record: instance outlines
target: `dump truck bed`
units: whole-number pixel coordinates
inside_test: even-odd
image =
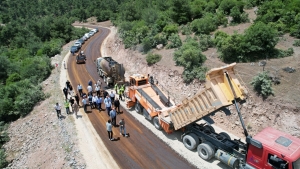
[[[167,124],[168,123],[167,127],[169,128],[170,124],[177,130],[188,125],[189,124],[196,121],[218,109],[229,105],[233,104],[234,96],[231,91],[225,72],[228,74],[233,86],[234,91],[236,94],[236,98],[243,100],[246,98],[246,91],[244,87],[239,82],[235,75],[234,70],[235,63],[219,68],[213,69],[207,72],[206,76],[207,82],[206,80],[205,88],[198,93],[190,99],[185,99],[181,105],[174,109],[166,111],[161,113],[160,117],[162,126]],[[163,125],[162,123],[167,123]]]

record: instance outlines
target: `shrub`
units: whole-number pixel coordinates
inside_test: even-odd
[[[178,34],[172,34],[169,38],[170,43],[166,46],[168,49],[173,48],[177,48],[181,46],[182,44],[181,40]]]
[[[295,40],[293,44],[293,46],[299,47],[300,45],[300,40]]]
[[[214,44],[212,39],[210,35],[203,35],[203,34],[199,36],[199,41],[200,47],[202,51],[206,51],[209,47],[213,47]]]
[[[188,25],[183,25],[181,29],[181,33],[184,35],[191,35],[192,34],[192,30],[191,29],[190,24],[186,24]]]
[[[148,65],[152,65],[160,61],[162,57],[162,56],[158,54],[154,54],[150,53],[146,56],[146,60]]]
[[[177,34],[178,32],[178,25],[174,24],[171,24],[167,25],[163,28],[163,32],[166,33],[167,37],[168,37],[173,34]]]
[[[197,79],[201,81],[204,81],[206,76],[205,77],[207,70],[208,72],[208,68],[204,67],[203,66],[199,67],[194,66],[191,70],[185,69],[187,70],[184,70],[183,74],[183,78],[184,82],[189,83],[194,79]]]
[[[263,72],[261,73],[260,73],[252,79],[251,83],[250,83],[254,88],[258,95],[262,95],[263,98],[266,98],[271,95],[275,95],[274,94],[272,87],[272,82],[268,74],[268,72]]]
[[[145,38],[144,38],[142,42],[143,48],[143,52],[146,53],[152,48],[153,44],[153,38],[147,37]]]
[[[153,46],[154,44],[153,48],[154,47],[159,44],[163,44],[165,46],[167,44],[167,40],[166,35],[162,34],[158,34],[154,36],[154,42]]]
[[[205,55],[202,54],[200,49],[199,46],[198,42],[193,39],[189,39],[187,42],[174,53],[174,59],[177,65],[183,66],[186,69],[191,70],[193,66],[201,66],[202,64],[206,59]]]
[[[208,14],[206,15],[202,18],[200,19],[196,19],[191,22],[191,26],[193,31],[198,34],[208,34],[218,28],[216,27],[218,26],[214,17],[212,14]]]

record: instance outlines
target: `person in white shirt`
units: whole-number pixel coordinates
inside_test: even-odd
[[[95,90],[98,97],[100,97],[100,86],[99,86],[95,84],[96,85]]]
[[[98,98],[95,94],[92,99],[93,105],[94,103],[94,108],[98,107],[97,106],[97,102]]]
[[[93,89],[92,86],[89,85],[87,88],[88,92],[88,94],[92,94]]]
[[[113,138],[112,127],[111,120],[108,120],[107,124],[106,122],[106,127],[108,134],[109,140],[112,140],[110,141],[115,140]]]
[[[114,91],[111,91],[110,96],[111,102],[114,102],[115,96],[116,95],[112,92]]]
[[[78,91],[80,96],[82,97],[82,86],[79,84],[78,83],[77,89]]]
[[[56,110],[58,119],[60,118],[61,114],[61,105],[57,103],[56,102],[55,109]]]

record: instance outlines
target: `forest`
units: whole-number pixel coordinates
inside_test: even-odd
[[[207,58],[201,53],[211,47],[217,47],[221,59],[225,62],[244,62],[255,61],[267,57],[271,58],[284,57],[293,54],[292,48],[285,51],[274,48],[278,41],[278,37],[286,33],[300,39],[300,0],[294,0],[121,0],[13,0],[0,0],[0,112],[0,147],[9,140],[6,130],[8,123],[25,116],[33,109],[34,105],[47,97],[39,84],[49,76],[53,68],[50,62],[50,57],[59,54],[63,45],[78,38],[87,31],[83,28],[74,28],[71,24],[75,21],[85,22],[87,18],[95,16],[99,22],[109,20],[116,26],[126,48],[131,48],[149,55],[146,59],[152,64],[162,56],[151,55],[151,49],[162,43],[166,48],[175,48],[174,59],[177,65],[185,67],[183,78],[187,83],[196,78],[202,80],[207,69],[202,65]],[[257,7],[257,18],[249,29],[243,34],[237,34],[229,35],[223,32],[211,33],[219,27],[249,22],[248,16],[243,9],[247,9]],[[0,148],[0,168],[6,167],[8,163],[5,159],[5,150]],[[188,35],[185,41],[180,40],[179,34]]]

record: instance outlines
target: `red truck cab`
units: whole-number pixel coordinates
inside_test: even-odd
[[[261,148],[256,148],[260,146],[254,146],[253,144],[249,144],[247,156],[247,164],[258,169],[300,169],[300,139],[292,136],[288,134],[274,129],[270,127],[266,128],[255,136],[253,138],[261,143]]]

